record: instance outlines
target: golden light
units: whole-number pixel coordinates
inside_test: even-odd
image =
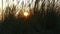
[[[22,11],[20,15],[21,15],[21,17],[25,18],[29,18],[30,15],[31,17],[30,12],[31,11]]]
[[[29,14],[28,12],[24,12],[24,16],[26,17],[30,15]]]
[[[0,12],[0,20],[2,20],[2,16]]]
[[[22,12],[20,17],[25,20],[28,20],[31,16],[31,12],[29,11],[24,11],[26,12]]]
[[[32,11],[31,13],[30,9],[21,9],[20,13],[19,14],[18,18],[23,18],[21,19],[28,20],[32,15]]]

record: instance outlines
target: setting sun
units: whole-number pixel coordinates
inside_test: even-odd
[[[27,16],[30,14],[28,12],[24,12],[24,16],[28,17]]]

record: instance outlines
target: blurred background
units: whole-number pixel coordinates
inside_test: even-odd
[[[24,33],[29,34],[60,34],[60,0],[0,0],[0,33],[3,34],[26,34]]]

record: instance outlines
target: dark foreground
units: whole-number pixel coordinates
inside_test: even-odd
[[[41,16],[36,14],[36,15],[33,16],[27,20],[24,20],[20,18],[19,19],[11,18],[7,19],[3,22],[0,24],[0,34],[60,34],[60,16],[54,15],[56,14],[49,14],[43,17]]]

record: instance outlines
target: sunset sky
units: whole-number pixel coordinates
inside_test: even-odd
[[[8,7],[9,6],[12,9],[13,8],[13,4],[16,7],[16,11],[13,12],[16,12],[15,15],[18,15],[23,8],[24,11],[27,11],[30,10],[30,9],[33,10],[35,5],[36,0],[3,0],[4,1],[0,0],[0,16],[2,16],[2,12],[4,12],[6,10],[6,7]],[[49,8],[47,6],[52,6],[53,3],[54,2],[55,5],[54,6],[55,9],[56,9],[57,12],[58,8],[60,8],[60,0],[57,1],[57,0],[54,1],[52,0],[46,0],[44,1],[44,0],[39,0],[38,3],[36,4],[37,9],[40,10],[43,3],[44,3],[44,10],[46,11]],[[30,12],[34,12],[34,11],[30,11]],[[4,11],[1,10],[4,10]],[[49,4],[51,4],[49,5]],[[2,5],[4,5],[2,6]],[[4,7],[2,8],[2,7]],[[38,7],[37,6],[38,6]],[[56,8],[55,7],[56,7]],[[38,11],[37,11],[38,12]]]

